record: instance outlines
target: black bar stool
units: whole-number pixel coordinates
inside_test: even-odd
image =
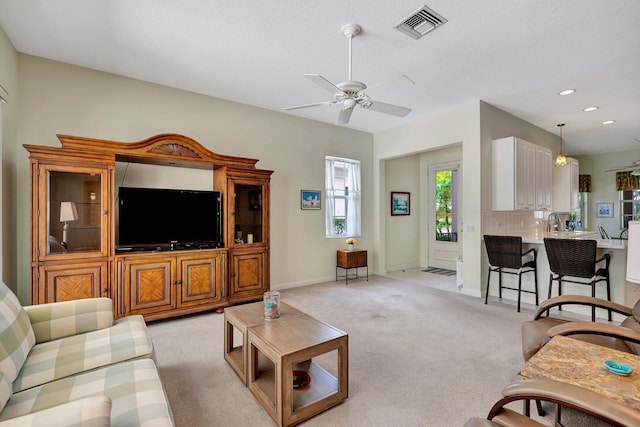
[[[522,238],[510,236],[483,235],[489,261],[489,270],[486,288],[485,299],[485,305],[488,301],[490,280],[492,272],[498,272],[499,276],[499,298],[502,298],[502,288],[518,291],[517,306],[517,311],[520,312],[521,296],[521,292],[531,293],[535,295],[535,304],[538,305],[537,262],[537,252],[534,247],[523,253],[522,250]],[[534,272],[534,290],[522,290],[522,274],[530,272]],[[518,287],[516,288],[502,285],[502,273],[518,275]]]
[[[592,297],[596,297],[596,284],[601,281],[606,283],[607,300],[611,301],[609,266],[611,257],[608,253],[597,259],[597,240],[547,238],[543,238],[550,268],[550,275],[548,297],[551,298],[553,281],[558,281],[558,295],[562,295],[562,282],[567,282],[590,286],[592,290]],[[595,307],[592,307],[592,321],[595,321]],[[609,310],[607,319],[611,322],[611,314]]]

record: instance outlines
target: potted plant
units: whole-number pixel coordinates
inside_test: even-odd
[[[348,250],[351,251],[353,250],[355,245],[357,242],[358,241],[354,238],[349,238],[345,240],[348,246]]]

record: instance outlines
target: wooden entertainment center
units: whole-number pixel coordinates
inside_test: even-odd
[[[115,317],[142,314],[147,321],[225,307],[242,302],[261,299],[264,292],[270,289],[269,254],[269,184],[272,171],[256,169],[256,159],[220,155],[210,151],[193,139],[177,134],[161,134],[138,142],[129,143],[62,135],[57,135],[63,147],[24,145],[30,154],[31,178],[31,304],[38,304],[94,297],[108,297],[113,300]],[[143,251],[117,251],[115,161],[213,170],[212,189],[221,192],[223,239],[219,248],[202,247],[176,248],[168,243]]]

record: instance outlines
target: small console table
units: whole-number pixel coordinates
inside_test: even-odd
[[[358,268],[362,267],[366,268],[366,278],[368,282],[367,250],[337,250],[336,273],[336,282],[340,277],[345,277],[345,283],[348,283],[349,278],[359,278],[358,272]],[[345,270],[345,274],[341,276],[338,276],[338,269],[341,268]],[[349,269],[355,269],[355,274],[349,275]]]

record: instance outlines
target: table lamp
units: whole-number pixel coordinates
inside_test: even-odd
[[[61,202],[60,207],[60,222],[64,222],[62,243],[66,246],[68,229],[70,228],[68,222],[78,220],[78,215],[76,205],[74,202]]]

